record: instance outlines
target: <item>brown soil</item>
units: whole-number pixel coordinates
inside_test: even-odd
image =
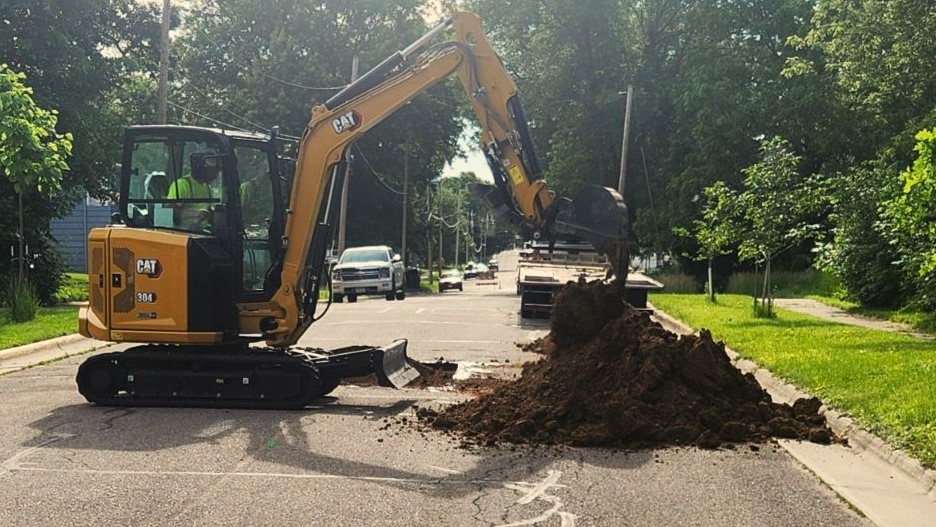
[[[454,431],[476,445],[493,445],[500,442],[636,448],[671,445],[692,445],[714,449],[725,443],[762,442],[774,437],[802,439],[825,443],[834,439],[818,412],[820,404],[817,399],[799,400],[792,406],[773,403],[751,374],[743,374],[731,364],[722,343],[715,342],[705,329],[697,336],[677,336],[649,319],[649,315],[622,303],[614,290],[600,282],[567,285],[556,299],[551,320],[552,331],[548,338],[538,340],[529,350],[544,353],[544,359],[525,365],[521,378],[501,385],[475,399],[438,411],[420,407],[417,414],[421,421],[437,429]]]
[[[408,363],[418,371],[420,375],[417,379],[413,380],[407,387],[417,388],[438,387],[453,384],[453,377],[457,369],[456,363],[446,361],[441,359],[431,363],[426,363],[409,359]],[[341,385],[372,386],[378,386],[378,380],[376,374],[373,373],[366,376],[345,378],[341,380]]]

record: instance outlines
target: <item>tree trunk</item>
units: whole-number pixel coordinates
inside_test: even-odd
[[[19,257],[17,290],[21,292],[25,278],[25,238],[23,200],[23,191],[21,190],[18,194],[18,211],[19,221],[18,244],[18,255]]]
[[[708,287],[709,301],[713,303],[715,302],[715,295],[713,285],[713,258],[709,256],[708,261],[708,272],[707,270],[708,278]]]
[[[764,279],[762,293],[762,305],[766,307],[766,313],[769,318],[770,314],[770,305],[769,300],[770,294],[769,290],[770,284],[769,285],[770,271],[770,260],[769,256],[765,254],[765,266]]]
[[[755,315],[757,314],[758,300],[758,292],[757,288],[758,280],[758,264],[755,258],[755,267],[753,283],[754,287],[753,298],[753,307]]]

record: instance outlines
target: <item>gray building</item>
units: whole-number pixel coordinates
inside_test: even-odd
[[[90,230],[97,227],[108,226],[111,222],[111,213],[117,210],[114,205],[106,204],[87,197],[77,204],[68,216],[60,219],[53,219],[50,225],[50,231],[56,242],[68,272],[87,273],[87,237]]]

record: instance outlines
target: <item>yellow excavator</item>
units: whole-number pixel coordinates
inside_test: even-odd
[[[485,36],[477,16],[458,12],[409,46],[397,52],[314,110],[301,139],[294,168],[277,156],[276,136],[185,126],[133,126],[125,131],[119,193],[120,224],[92,230],[89,235],[89,303],[79,314],[80,334],[103,341],[141,343],[126,350],[92,356],[80,366],[77,376],[79,392],[98,405],[299,408],[332,391],[343,378],[375,373],[383,385],[402,387],[419,375],[407,362],[405,339],[377,348],[356,347],[327,351],[293,346],[315,320],[320,290],[327,286],[326,252],[341,182],[343,156],[350,143],[425,90],[457,73],[482,126],[481,146],[492,168],[495,184],[475,187],[502,218],[532,238],[549,240],[559,236],[587,240],[612,260],[617,282],[623,285],[627,274],[627,214],[620,195],[605,187],[588,186],[572,199],[558,198],[546,186],[514,83]],[[445,30],[453,30],[453,40],[431,44]]]

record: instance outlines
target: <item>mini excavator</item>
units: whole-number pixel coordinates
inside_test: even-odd
[[[409,46],[391,56],[312,111],[293,166],[277,156],[277,136],[186,126],[133,126],[125,130],[119,192],[119,223],[89,232],[89,303],[79,314],[80,334],[103,341],[140,343],[125,350],[92,356],[80,366],[77,376],[78,391],[89,401],[104,406],[183,406],[298,409],[335,389],[343,378],[375,373],[382,385],[402,387],[419,375],[407,362],[405,339],[383,347],[354,347],[328,351],[294,346],[315,320],[320,289],[327,286],[326,254],[338,198],[345,150],[355,140],[423,91],[456,73],[482,126],[481,145],[493,173],[495,184],[473,187],[503,219],[532,239],[575,238],[588,241],[611,260],[619,284],[627,278],[627,214],[621,197],[614,190],[597,186],[585,187],[573,199],[559,198],[547,188],[514,83],[482,31],[479,19],[471,13],[456,13]],[[452,29],[454,40],[431,44],[437,35]]]

